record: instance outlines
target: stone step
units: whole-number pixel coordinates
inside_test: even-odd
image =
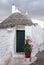
[[[33,57],[32,59],[31,57],[31,62],[29,58],[13,58],[9,64],[10,65],[20,65],[18,64],[23,65],[25,65],[34,63],[37,59],[37,57]]]

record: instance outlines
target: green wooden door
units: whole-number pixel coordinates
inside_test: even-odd
[[[16,52],[23,52],[24,41],[25,37],[25,30],[17,30],[16,33]]]

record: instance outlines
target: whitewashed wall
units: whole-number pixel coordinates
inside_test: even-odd
[[[43,43],[44,41],[44,27],[43,29]]]
[[[41,50],[40,48],[41,52],[43,50],[44,52],[44,28],[42,28],[43,32],[42,36],[43,40],[43,42],[40,46]]]
[[[43,30],[42,29],[38,24],[35,28],[33,25],[32,33],[34,42],[38,44],[39,46],[43,41],[43,36],[42,38]]]
[[[16,51],[16,27],[13,27],[15,28],[11,28],[10,30],[7,30],[9,35],[9,45],[10,43],[9,51],[12,51],[13,56]]]
[[[42,28],[38,25],[34,26],[26,26],[25,29],[25,37],[26,35],[25,39],[27,36],[31,36],[32,39],[33,51],[32,55],[36,55],[36,53],[38,53],[40,47],[41,50],[40,46],[43,42],[43,32]]]
[[[22,26],[18,27],[20,26],[12,28],[4,29],[0,29],[0,59],[2,59],[5,55],[11,51],[13,55],[13,57],[16,52],[16,30],[25,30],[25,29],[24,25],[22,28]]]
[[[9,37],[7,32],[4,28],[3,31],[1,28],[0,30],[0,58],[2,58],[5,54],[7,50],[8,52],[9,46],[9,41],[8,37]]]
[[[25,38],[26,40],[27,36],[32,38],[32,26],[25,26]]]
[[[12,51],[13,56],[15,52],[16,54],[16,30],[20,30],[18,29],[22,30],[25,30],[25,39],[27,36],[31,36],[33,42],[31,43],[34,45],[33,50],[32,56],[36,54],[38,52],[38,48],[41,43],[44,42],[44,35],[43,37],[44,33],[43,28],[42,30],[39,26],[33,27],[35,26],[28,26],[24,27],[23,28],[21,27],[16,27],[18,28],[15,27],[11,29],[2,29],[4,30],[0,29],[0,59],[4,57],[8,52]]]
[[[38,51],[37,52],[39,51],[42,51],[44,49],[42,47],[43,46],[43,29],[38,25],[36,27],[33,26],[33,29],[32,29],[32,38],[33,38],[33,42],[34,42],[34,44],[36,45],[36,48],[38,48]],[[35,52],[36,52],[36,51]]]
[[[15,44],[14,40],[15,42],[15,37],[16,31],[15,30],[17,29],[14,28],[12,29],[0,29],[0,59],[2,59],[8,52],[12,51],[13,55],[14,54],[14,50],[17,48],[14,49],[15,46],[16,48]],[[14,46],[14,47],[13,48],[13,46]]]
[[[43,29],[38,25],[34,26],[26,26],[25,29],[25,36],[28,37],[26,36],[31,36],[33,42],[34,42],[39,45],[43,42]]]

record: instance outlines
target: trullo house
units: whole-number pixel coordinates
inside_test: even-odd
[[[31,17],[27,14],[29,13],[23,13],[25,14],[22,13],[17,9],[16,8],[13,4],[12,9],[12,14],[6,19],[1,23],[0,24],[0,58],[4,58],[2,57],[6,54],[8,54],[6,53],[11,51],[14,56],[15,53],[19,53],[24,51],[22,49],[23,47],[25,38],[28,36],[31,36],[32,31],[30,34],[31,29],[30,31],[30,27],[35,25],[30,18]],[[27,29],[27,27],[28,27],[28,28]]]

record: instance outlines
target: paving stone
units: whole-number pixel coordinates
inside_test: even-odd
[[[7,65],[44,65],[44,52],[40,52],[37,54],[38,58],[39,59],[35,60],[37,61],[31,64],[25,63],[27,64],[22,64],[21,62],[17,63],[14,62],[16,62],[14,58],[13,58],[9,64]]]

